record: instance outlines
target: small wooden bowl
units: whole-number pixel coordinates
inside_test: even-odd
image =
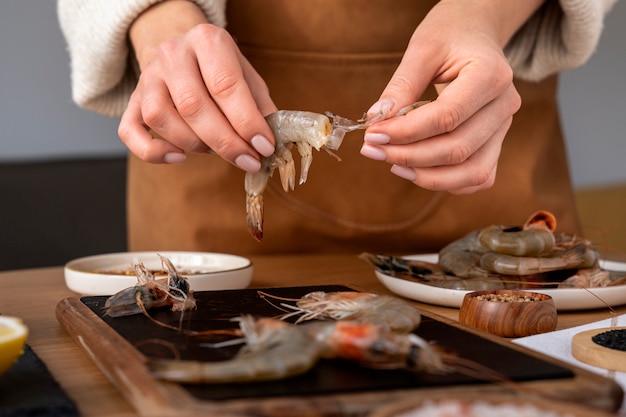
[[[519,290],[496,290],[492,291],[475,291],[465,295],[459,312],[459,321],[464,324],[502,337],[523,337],[555,330],[557,325],[557,309],[551,296],[543,294]]]

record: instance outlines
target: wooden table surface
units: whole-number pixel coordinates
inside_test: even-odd
[[[30,329],[28,343],[44,362],[62,387],[74,401],[82,416],[104,416],[117,417],[138,415],[131,406],[70,337],[55,318],[55,307],[61,299],[77,295],[65,287],[63,267],[56,267],[0,272],[0,314],[21,317]],[[259,287],[334,284],[341,284],[383,293],[390,293],[375,277],[372,267],[353,255],[291,255],[287,256],[251,256],[254,267],[252,286]],[[567,328],[608,318],[615,314],[626,314],[626,306],[621,306],[612,313],[608,309],[559,313],[558,329]],[[458,309],[448,308],[416,303],[417,307],[458,321]]]

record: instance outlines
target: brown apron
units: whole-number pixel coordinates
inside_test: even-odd
[[[281,191],[276,173],[265,193],[265,238],[260,244],[247,233],[245,215],[244,173],[215,155],[190,155],[185,165],[151,165],[131,157],[129,172],[129,246],[131,250],[196,250],[238,253],[360,252],[411,253],[434,251],[471,230],[494,224],[520,224],[533,212],[540,209],[550,210],[557,216],[560,231],[578,232],[579,228],[556,106],[556,76],[539,83],[515,82],[523,100],[523,107],[516,115],[503,147],[495,186],[491,189],[466,196],[425,191],[389,172],[391,165],[361,157],[362,131],[349,134],[338,152],[341,162],[323,152],[315,152],[307,183],[288,193]],[[244,53],[268,84],[278,108],[322,112],[329,110],[346,117],[357,118],[376,101],[398,64],[413,30],[435,2],[407,0],[300,0],[228,0],[228,28]]]

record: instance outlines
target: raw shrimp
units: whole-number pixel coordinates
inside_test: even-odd
[[[490,226],[484,229],[473,231],[462,238],[452,242],[443,248],[439,253],[439,258],[438,262],[444,270],[458,277],[467,278],[500,278],[493,273],[498,271],[481,266],[481,259],[483,255],[491,251],[501,254],[518,255],[525,255],[530,256],[548,252],[555,246],[555,238],[553,232],[556,226],[556,217],[547,211],[538,211],[531,216],[522,227],[516,226],[510,227],[499,225]]]
[[[531,275],[558,270],[579,269],[594,267],[598,262],[598,251],[585,244],[579,244],[564,251],[554,251],[542,256],[532,257],[526,257],[509,255],[492,252],[488,252],[482,255],[480,261],[480,265],[485,269],[505,275]]]
[[[444,271],[457,277],[466,278],[478,278],[483,279],[494,278],[494,275],[484,268],[480,267],[480,257],[489,250],[480,243],[478,236],[480,231],[474,231],[469,233],[465,236],[452,242],[439,251],[438,263]]]
[[[421,320],[421,316],[418,310],[407,302],[396,297],[385,295],[352,291],[330,292],[317,291],[306,294],[297,301],[296,305],[282,304],[282,306],[296,310],[282,317],[284,319],[297,315],[301,315],[295,323],[316,319],[321,320],[349,320],[359,322],[369,322],[388,330],[407,333],[417,328]],[[262,293],[262,297],[271,298],[270,294]]]
[[[283,189],[287,191],[295,187],[295,167],[289,144],[294,143],[301,156],[301,166],[300,185],[306,181],[312,160],[312,147],[319,151],[322,147],[327,150],[338,149],[346,132],[343,128],[334,128],[327,116],[315,113],[298,111],[287,111],[283,110],[269,115],[266,119],[273,131],[276,139],[275,152],[270,156],[262,159],[262,165],[259,171],[254,173],[247,172],[245,176],[246,207],[248,228],[253,237],[259,241],[263,238],[263,193],[271,176],[276,168],[278,168]]]
[[[499,253],[518,256],[534,256],[549,252],[553,247],[555,243],[555,238],[553,233],[556,227],[556,219],[553,214],[546,211],[539,211],[532,215],[522,227],[508,227],[497,225],[491,226],[481,230],[478,235],[478,239],[481,245],[490,250]]]
[[[276,140],[274,153],[268,157],[262,158],[260,171],[254,173],[246,172],[244,185],[246,196],[246,208],[248,228],[251,234],[256,240],[261,241],[263,237],[263,193],[274,170],[278,168],[283,189],[287,192],[295,188],[295,166],[289,145],[294,143],[301,158],[301,170],[299,184],[306,182],[313,157],[312,152],[313,147],[317,150],[323,149],[333,155],[332,151],[339,149],[346,133],[360,129],[364,129],[378,121],[391,117],[390,108],[382,108],[378,113],[364,117],[356,122],[329,112],[325,115],[311,112],[301,111],[282,110],[268,115],[266,119],[274,134]],[[395,116],[403,115],[428,102],[417,102],[400,110]]]
[[[108,298],[105,303],[104,310],[108,316],[117,317],[143,313],[150,309],[167,306],[171,306],[173,311],[182,311],[195,309],[196,303],[187,278],[179,275],[171,261],[166,257],[159,255],[163,268],[168,272],[168,278],[157,280],[141,261],[133,265],[138,281],[138,285],[123,290]]]
[[[607,287],[626,284],[626,271],[613,271],[597,268],[589,268],[581,269],[574,275],[566,279],[559,284],[559,288],[584,288]]]
[[[547,273],[528,276],[509,276],[485,271],[484,276],[469,278],[458,277],[447,273],[437,264],[384,255],[377,255],[365,253],[359,256],[374,266],[383,274],[406,280],[436,287],[448,289],[470,291],[503,289],[524,288],[535,288],[539,286],[555,286],[562,278],[554,277],[555,273]]]
[[[157,360],[149,362],[148,366],[155,377],[172,381],[190,383],[209,383],[253,381],[282,379],[287,377],[304,373],[315,365],[320,356],[320,348],[312,342],[308,335],[299,328],[289,323],[265,317],[255,321],[251,316],[242,316],[240,320],[240,327],[246,339],[246,344],[233,359],[222,361],[209,362],[178,360]]]
[[[302,374],[309,370],[322,358],[336,358],[356,361],[366,366],[380,368],[405,368],[417,371],[436,372],[444,372],[448,370],[437,350],[427,342],[413,334],[400,334],[382,328],[371,323],[361,323],[345,321],[308,323],[301,325],[294,325],[277,319],[263,318],[256,320],[249,316],[243,316],[239,321],[247,343],[233,359],[224,361],[208,362],[177,360],[156,360],[148,363],[149,369],[155,377],[176,382],[193,383],[243,382],[248,381],[275,380]]]

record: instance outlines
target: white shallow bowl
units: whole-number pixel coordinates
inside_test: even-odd
[[[251,261],[246,258],[229,254],[202,252],[179,252],[162,251],[158,252],[129,252],[98,255],[75,259],[66,264],[64,270],[66,286],[71,290],[84,295],[112,295],[119,291],[137,284],[135,275],[115,274],[115,271],[128,271],[136,261],[142,261],[149,270],[163,270],[158,254],[170,259],[179,272],[188,278],[192,291],[202,291],[236,289],[246,288],[251,283],[253,268]]]

